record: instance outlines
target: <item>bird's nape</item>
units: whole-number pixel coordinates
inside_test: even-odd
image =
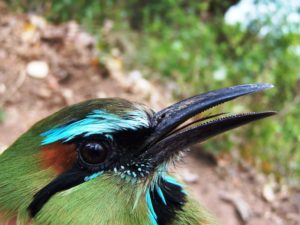
[[[20,224],[25,224],[29,221],[37,225],[71,225],[93,224],[102,225],[138,225],[142,224],[157,225],[210,225],[217,224],[204,210],[191,199],[182,185],[167,173],[168,162],[190,145],[204,141],[209,138],[229,130],[275,114],[271,111],[255,113],[248,113],[228,116],[222,113],[205,117],[187,122],[199,114],[211,108],[241,96],[264,90],[273,87],[267,84],[246,84],[212,91],[183,100],[156,113],[145,106],[122,99],[95,99],[67,107],[39,122],[23,135],[0,156],[0,214],[5,215],[9,218],[17,218]]]

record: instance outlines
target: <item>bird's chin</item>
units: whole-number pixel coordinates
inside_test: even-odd
[[[155,114],[152,121],[153,127],[153,132],[147,140],[144,147],[145,151],[141,156],[146,159],[150,159],[157,166],[163,163],[191,145],[202,142],[212,137],[227,131],[257,120],[274,115],[276,113],[272,111],[262,112],[253,112],[234,115],[230,115],[223,113],[202,117],[198,117],[198,115],[209,109],[241,96],[264,90],[272,87],[272,85],[266,84],[246,84],[212,91],[189,98],[179,102]]]

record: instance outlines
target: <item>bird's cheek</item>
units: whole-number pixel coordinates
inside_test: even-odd
[[[39,155],[41,167],[44,169],[46,169],[50,168],[58,175],[67,170],[70,169],[75,162],[77,157],[76,154],[76,146],[73,144],[66,144],[58,143],[59,142],[51,144],[42,147],[40,152]]]

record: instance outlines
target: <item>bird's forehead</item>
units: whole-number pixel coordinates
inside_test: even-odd
[[[51,116],[47,122],[47,129],[40,134],[43,138],[42,145],[45,145],[61,141],[65,142],[79,136],[87,137],[91,135],[102,135],[108,138],[112,137],[113,133],[121,131],[132,130],[136,130],[150,127],[150,118],[153,112],[151,110],[140,104],[134,103],[121,99],[99,99],[95,100],[92,100],[65,108]]]

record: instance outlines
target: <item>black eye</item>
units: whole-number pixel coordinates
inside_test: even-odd
[[[104,162],[107,156],[108,151],[106,147],[106,146],[103,145],[97,142],[87,142],[80,146],[79,151],[79,153],[83,161],[89,164],[98,164]]]

